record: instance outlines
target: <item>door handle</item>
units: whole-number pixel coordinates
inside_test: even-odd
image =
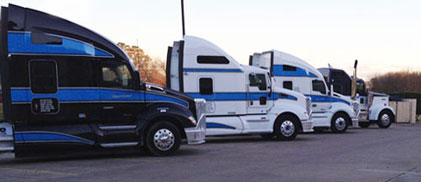
[[[114,109],[114,106],[104,106],[103,109],[106,110],[110,110]]]
[[[312,104],[312,107],[317,107],[317,104]]]

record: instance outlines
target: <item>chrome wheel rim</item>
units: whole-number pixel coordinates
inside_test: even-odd
[[[294,122],[292,122],[288,120],[284,121],[281,125],[281,128],[280,129],[283,136],[289,137],[293,135],[295,131],[295,127],[293,123]]]
[[[165,128],[158,130],[154,135],[154,144],[156,148],[162,151],[166,151],[171,149],[172,145],[173,147],[175,143],[175,137],[173,133],[169,130]]]
[[[381,117],[381,121],[383,125],[387,126],[390,122],[390,116],[389,118],[388,114],[383,114]]]
[[[336,129],[340,131],[344,130],[346,126],[346,122],[344,118],[340,117],[338,117],[335,121],[335,125]]]

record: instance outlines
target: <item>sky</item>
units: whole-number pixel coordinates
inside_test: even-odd
[[[421,71],[421,1],[417,0],[263,0],[185,0],[186,34],[200,37],[215,43],[242,64],[248,64],[249,55],[255,52],[261,52],[274,49],[292,54],[308,62],[316,68],[327,67],[328,63],[337,68],[344,69],[351,75],[354,60],[359,59],[358,76],[367,79],[377,75],[391,71]],[[61,17],[79,24],[101,34],[116,43],[121,42],[132,45],[138,45],[153,57],[165,61],[168,46],[172,46],[173,41],[177,41],[182,39],[180,0],[18,0],[0,0],[2,7],[10,3],[42,11]]]

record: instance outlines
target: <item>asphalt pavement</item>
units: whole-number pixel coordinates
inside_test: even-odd
[[[400,124],[402,125],[393,125],[388,129],[379,129],[376,125],[366,129],[350,129],[346,134],[334,134],[329,132],[298,135],[297,140],[280,142],[263,139],[257,136],[213,137],[207,139],[207,143],[202,145],[182,145],[179,151],[175,156],[167,157],[151,157],[144,153],[125,151],[112,154],[98,153],[81,156],[63,157],[50,156],[46,158],[26,159],[14,159],[14,155],[10,153],[0,154],[0,181],[127,181],[239,181],[346,181],[421,181],[421,124],[413,125]]]

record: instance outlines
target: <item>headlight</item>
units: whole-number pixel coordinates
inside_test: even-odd
[[[192,116],[188,117],[188,118],[193,125],[196,125],[197,123],[196,119]]]
[[[306,110],[309,116],[310,115],[311,115],[312,110],[311,109],[311,98],[310,97],[306,97]]]
[[[309,120],[310,116],[308,112],[304,112],[304,114],[307,120],[308,118]]]
[[[352,105],[354,111],[357,116],[359,112],[359,103],[355,102],[353,102]]]

